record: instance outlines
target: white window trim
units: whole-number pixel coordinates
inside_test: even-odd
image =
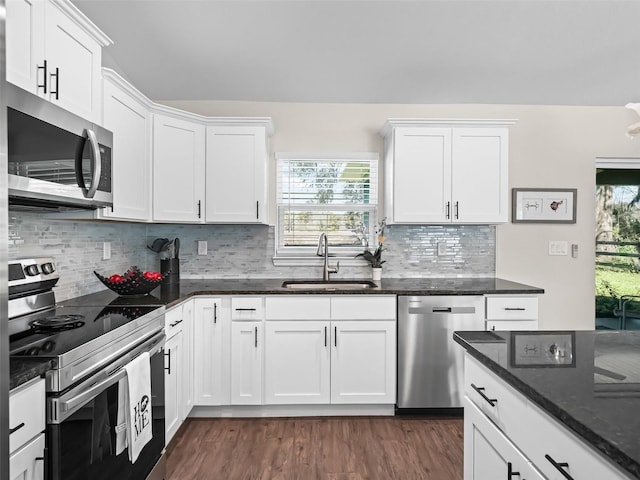
[[[309,248],[296,249],[292,248],[285,254],[278,252],[279,240],[279,220],[278,203],[276,197],[275,247],[274,255],[272,259],[275,266],[322,266],[324,259],[314,253],[309,255]],[[276,163],[280,160],[296,159],[303,160],[367,160],[376,161],[378,172],[380,171],[380,158],[378,152],[355,152],[339,153],[333,152],[329,153],[311,152],[275,152]],[[340,261],[342,266],[365,266],[369,263],[360,258],[356,258],[356,255],[364,251],[364,247],[357,247],[349,248],[341,247],[340,255],[333,256],[330,248],[331,262]],[[371,205],[371,211],[380,213],[380,175],[378,174],[377,182],[378,202]],[[276,182],[278,181],[276,174]]]

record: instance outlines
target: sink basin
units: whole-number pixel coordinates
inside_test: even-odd
[[[378,285],[373,282],[364,280],[346,280],[324,281],[300,280],[298,281],[294,280],[292,281],[286,281],[282,283],[283,288],[306,290],[359,290],[372,288],[376,288]]]

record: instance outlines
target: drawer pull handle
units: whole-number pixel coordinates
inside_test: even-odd
[[[512,477],[516,476],[520,477],[520,472],[514,472],[512,469],[512,463],[510,462],[508,462],[507,467],[508,465],[508,469],[507,474],[508,472],[507,480],[512,480]]]
[[[567,473],[565,469],[569,467],[569,464],[565,462],[560,463],[555,461],[550,455],[546,454],[545,453],[545,458],[561,473],[563,477],[569,480],[574,480],[572,476]]]
[[[234,310],[239,311],[256,311],[256,308],[237,308]]]
[[[174,327],[183,322],[183,319],[180,320],[172,323],[171,322],[169,326],[172,327]]]
[[[495,407],[495,405],[498,400],[496,399],[491,399],[484,394],[485,387],[477,387],[476,385],[472,384],[471,383],[471,387],[488,403],[493,407]]]
[[[17,427],[10,428],[9,433],[10,434],[12,434],[24,427],[25,427],[25,423],[23,422],[16,426]]]
[[[509,311],[524,311],[527,310],[523,307],[505,307],[504,310]]]

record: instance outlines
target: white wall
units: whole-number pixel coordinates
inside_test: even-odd
[[[270,116],[274,119],[275,133],[271,143],[273,151],[314,151],[323,152],[378,151],[382,157],[382,139],[378,133],[387,118],[509,118],[519,120],[510,130],[510,187],[578,188],[577,221],[576,225],[520,224],[506,224],[497,227],[496,252],[496,274],[500,277],[544,288],[546,292],[540,303],[540,326],[544,329],[592,329],[594,324],[594,221],[595,157],[625,157],[640,156],[640,139],[631,140],[625,136],[626,126],[638,120],[636,114],[622,107],[511,106],[505,105],[376,105],[300,104],[197,101],[164,101],[168,105],[208,116]],[[565,240],[579,245],[579,258],[548,256],[549,240]]]

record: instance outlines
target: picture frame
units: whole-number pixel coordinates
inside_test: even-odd
[[[576,223],[577,199],[577,189],[544,188],[512,188],[512,223],[554,223],[571,224]]]

